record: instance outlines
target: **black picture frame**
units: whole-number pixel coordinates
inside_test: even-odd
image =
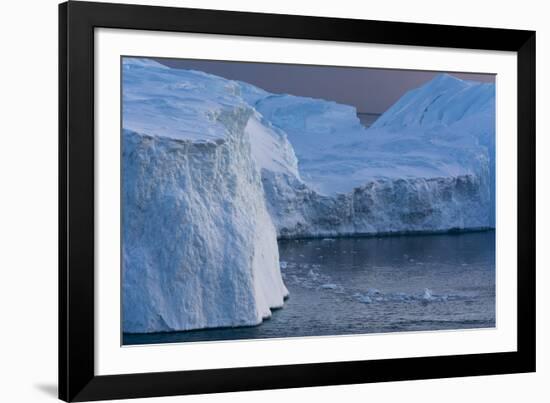
[[[330,385],[527,372],[535,372],[535,58],[535,32],[517,30],[298,16],[70,1],[59,5],[59,398],[66,401],[81,401]],[[96,376],[94,368],[94,28],[111,28],[318,40],[510,51],[517,52],[518,172],[517,351],[513,352],[273,366]]]

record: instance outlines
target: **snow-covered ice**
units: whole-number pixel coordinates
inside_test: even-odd
[[[326,101],[284,95],[267,97],[253,105],[272,124],[286,133],[298,159],[299,177],[264,168],[262,174],[269,207],[281,237],[388,233],[397,232],[440,231],[455,229],[492,228],[495,222],[494,176],[495,130],[494,85],[463,81],[443,73],[423,86],[406,94],[368,129],[360,125],[353,108]]]
[[[252,85],[196,71],[169,68],[147,59],[123,59],[123,327],[125,332],[149,332],[257,324],[270,315],[270,308],[282,306],[287,292],[281,277],[277,243],[277,237],[323,236],[450,230],[494,227],[495,85],[464,81],[444,74],[405,95],[368,129],[362,126],[353,107],[319,99],[269,93]]]

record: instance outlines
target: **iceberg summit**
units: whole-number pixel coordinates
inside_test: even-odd
[[[361,125],[354,107],[318,99],[270,93],[246,83],[234,81],[197,71],[169,68],[149,59],[123,58],[122,177],[122,253],[123,331],[129,334],[257,325],[270,316],[272,309],[282,307],[288,293],[280,274],[277,238],[362,235],[494,228],[495,222],[495,85],[464,81],[443,73],[421,87],[407,93],[368,129]]]

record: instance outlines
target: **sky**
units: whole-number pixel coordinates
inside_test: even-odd
[[[155,60],[170,67],[197,70],[217,75],[228,79],[244,81],[273,93],[282,93],[324,99],[355,106],[359,113],[383,113],[407,91],[418,87],[430,80],[440,72],[408,70],[299,65],[267,63],[237,62],[163,58]],[[495,75],[489,74],[462,73],[449,73],[463,79],[486,82],[495,82]]]

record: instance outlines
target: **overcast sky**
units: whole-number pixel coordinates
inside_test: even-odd
[[[439,72],[340,67],[316,66],[263,63],[216,61],[181,59],[155,59],[160,62],[171,67],[198,70],[230,79],[244,81],[257,86],[269,92],[321,98],[355,106],[360,113],[382,113],[401,97],[406,91],[415,88],[432,79]],[[495,76],[490,74],[456,73],[450,73],[460,78],[471,80],[487,82],[494,82]]]

